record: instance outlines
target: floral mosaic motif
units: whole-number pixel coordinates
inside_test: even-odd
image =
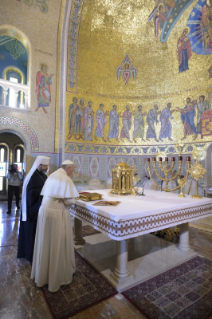
[[[98,159],[93,157],[91,160],[90,165],[90,169],[92,177],[93,176],[97,176],[97,175],[99,171],[99,166]]]
[[[0,117],[0,125],[13,125],[17,126],[27,134],[30,140],[31,144],[31,150],[34,151],[38,151],[39,149],[39,144],[38,139],[35,132],[34,131],[30,126],[21,120],[13,117],[8,117],[4,116],[6,117]]]
[[[29,6],[39,7],[40,11],[43,13],[47,13],[48,11],[48,7],[46,3],[47,0],[24,0],[24,3]]]
[[[159,146],[155,147],[151,146],[150,147],[144,146],[131,146],[129,149],[129,146],[119,146],[115,147],[107,146],[100,146],[93,144],[94,145],[81,144],[77,144],[69,142],[65,142],[65,152],[78,153],[84,154],[82,153],[96,154],[98,151],[98,154],[111,155],[111,154],[116,155],[124,154],[129,155],[135,155],[133,154],[142,155],[153,155],[159,152],[165,152],[168,154],[178,154],[178,151],[175,146],[168,147],[164,146]],[[195,144],[186,144],[182,149],[182,154],[186,154],[192,152],[195,146]],[[202,143],[204,144],[198,144],[198,147],[203,148],[207,147],[207,143]]]
[[[72,91],[76,91],[77,77],[77,56],[78,42],[78,38],[80,23],[81,16],[83,5],[84,0],[73,0],[70,18],[69,34],[68,39],[68,73],[67,86],[67,90]]]
[[[26,50],[22,44],[18,41],[16,39],[11,41],[5,45],[6,49],[10,52],[10,55],[14,58],[12,59],[17,60],[20,56],[20,55],[25,53],[26,51]]]

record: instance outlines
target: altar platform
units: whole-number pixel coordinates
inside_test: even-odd
[[[109,194],[109,190],[99,190],[95,192],[102,193],[104,200],[118,200],[122,202],[117,206],[111,207],[93,206],[94,202],[84,202],[80,200],[71,209],[71,213],[75,218],[75,222],[74,239],[80,253],[104,275],[118,291],[122,291],[152,277],[193,257],[195,253],[189,249],[189,231],[188,222],[212,215],[212,199],[207,198],[197,199],[192,199],[190,195],[184,198],[179,198],[177,194],[146,190],[146,196],[136,196],[132,195],[122,196],[117,196]],[[179,245],[171,244],[148,233],[178,225],[180,226],[180,236]],[[92,238],[86,237],[86,243],[82,237],[81,230],[82,222],[86,222],[103,233],[95,236],[96,243],[90,242]],[[85,245],[80,248],[79,245]]]

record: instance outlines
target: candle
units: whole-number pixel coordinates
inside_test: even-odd
[[[163,162],[162,161],[162,157],[159,157],[159,161]]]
[[[179,156],[179,161],[182,161],[182,156]]]
[[[147,162],[150,162],[150,158],[147,158]]]
[[[172,157],[172,161],[175,161],[175,157]]]
[[[165,157],[165,161],[168,161],[168,157]]]
[[[154,156],[152,160],[155,161],[156,161],[156,158]]]
[[[187,157],[187,161],[190,161],[190,157]]]

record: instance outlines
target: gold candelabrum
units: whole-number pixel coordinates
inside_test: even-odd
[[[122,162],[116,165],[116,166],[112,171],[112,188],[111,193],[114,194],[123,195],[130,194],[134,194],[133,185],[133,176],[135,175],[136,167],[134,167],[130,168],[126,163]]]
[[[189,174],[189,170],[187,170],[186,175],[185,177],[181,175],[182,163],[182,156],[179,156],[179,166],[177,171],[174,170],[175,162],[175,157],[171,157],[171,168],[169,165],[169,161],[168,157],[165,157],[165,162],[164,166],[162,165],[163,161],[163,157],[157,157],[157,159],[159,163],[159,167],[161,171],[162,171],[164,176],[161,176],[157,170],[156,163],[156,157],[153,157],[152,160],[153,168],[156,175],[161,181],[165,182],[165,187],[160,186],[154,181],[150,168],[150,158],[148,158],[147,163],[147,169],[150,177],[156,187],[166,192],[171,192],[181,188],[181,193],[177,196],[181,197],[185,197],[182,190],[183,186],[186,184]],[[178,178],[178,186],[174,188],[169,188],[168,183]],[[187,157],[187,161],[188,169],[190,168],[190,157]],[[171,177],[167,177],[170,173]]]

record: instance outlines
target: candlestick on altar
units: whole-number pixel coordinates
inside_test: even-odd
[[[160,180],[165,183],[165,187],[159,186],[154,180],[151,173],[150,168],[150,159],[148,159],[147,165],[147,169],[150,177],[156,187],[167,192],[170,192],[179,189],[181,186],[181,192],[180,197],[183,197],[184,195],[182,191],[182,187],[184,186],[187,181],[189,173],[187,170],[186,176],[182,179],[184,180],[182,182],[181,178],[177,181],[181,180],[178,186],[172,189],[168,186],[169,182],[170,182],[176,179],[181,175],[182,163],[182,156],[179,156],[179,163],[178,170],[176,170],[175,165],[175,157],[172,157],[171,161],[171,165],[169,165],[168,156],[165,157],[165,161],[163,164],[163,160],[162,157],[158,157],[159,153],[156,157],[157,160],[159,165],[159,172],[156,166],[156,162],[155,157],[152,159],[152,163],[154,171],[159,180]],[[187,163],[189,169],[190,166],[190,160],[187,159]],[[161,171],[163,172],[161,174],[160,171]]]

